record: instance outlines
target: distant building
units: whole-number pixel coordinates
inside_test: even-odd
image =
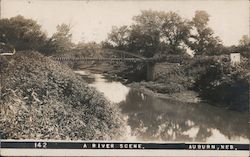
[[[240,53],[235,53],[237,52],[234,53],[230,53],[230,57],[231,65],[233,65],[233,66],[240,63],[241,59],[240,61],[241,56]]]

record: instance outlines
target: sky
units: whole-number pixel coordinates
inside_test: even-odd
[[[132,0],[72,0],[2,0],[2,7],[1,12],[2,18],[7,18],[19,15],[36,20],[41,25],[43,30],[50,36],[56,31],[56,26],[59,24],[64,23],[72,25],[73,41],[78,42],[83,40],[86,42],[92,41],[99,42],[106,39],[113,26],[129,25],[133,22],[131,17],[140,14],[141,10],[149,10],[147,9],[162,11],[174,11],[185,18],[190,19],[194,16],[196,10],[205,10],[210,16],[209,26],[214,30],[215,34],[220,37],[224,45],[228,46],[237,44],[241,37],[249,34],[249,0]]]

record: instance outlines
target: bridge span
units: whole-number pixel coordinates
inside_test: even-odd
[[[148,61],[146,59],[144,60],[145,59],[135,58],[98,58],[82,57],[52,57],[53,60],[62,61],[92,61],[107,62],[111,61],[112,62],[116,62],[114,61],[121,62],[144,62]]]
[[[146,78],[149,82],[150,81],[154,79],[154,70],[155,62],[154,60],[150,58],[146,59],[138,58],[98,58],[80,57],[75,57],[77,58],[71,57],[50,57],[54,60],[61,62],[89,62],[93,61],[98,62],[125,62],[138,63],[142,63],[146,65]]]

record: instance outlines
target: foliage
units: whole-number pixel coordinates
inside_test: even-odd
[[[239,45],[238,46],[234,46],[231,51],[236,52],[240,52],[242,56],[243,56],[249,59],[250,57],[250,52],[249,54],[250,50],[250,39],[248,35],[243,35],[239,42]]]
[[[193,27],[192,30],[193,33],[192,33],[188,42],[189,47],[195,52],[195,55],[204,55],[202,54],[210,55],[214,55],[219,52],[222,48],[222,45],[220,40],[219,37],[215,36],[213,31],[209,26],[208,28],[209,16],[206,11],[199,10],[195,12],[195,16],[193,19],[191,23]]]
[[[242,63],[234,67],[230,65],[230,62],[222,62],[214,61],[210,62],[210,66],[208,66],[204,72],[196,80],[195,85],[195,89],[199,92],[201,97],[206,100],[222,105],[224,105],[228,108],[242,111],[246,110],[248,106],[248,99],[249,81],[248,70],[246,70],[246,63]]]
[[[118,49],[125,50],[126,50],[129,43],[130,30],[128,26],[123,26],[119,27],[113,26],[111,31],[108,35],[108,41],[104,42],[103,43],[103,47],[107,47],[107,48],[112,45],[114,47]]]
[[[129,26],[113,27],[113,28],[107,39],[103,44],[105,46],[128,51],[140,54],[146,57],[152,57],[158,54],[168,55],[169,54],[184,54],[187,50],[189,48],[194,51],[195,55],[219,55],[225,52],[225,48],[222,44],[218,36],[215,36],[213,31],[208,25],[209,19],[209,15],[204,11],[199,10],[195,12],[195,15],[191,21],[183,18],[174,12],[166,12],[160,11],[144,10],[138,15],[133,17],[134,23]]]
[[[190,35],[190,31],[191,27],[188,21],[187,20],[183,20],[178,14],[173,12],[169,12],[164,18],[164,22],[162,26],[163,32],[163,40],[165,40],[167,44],[171,47],[172,53],[175,53],[177,50],[178,52],[177,48],[187,41]]]
[[[190,89],[192,86],[192,82],[190,82],[189,78],[185,75],[184,68],[183,66],[175,63],[157,63],[155,67],[155,77],[154,82],[158,83],[160,85],[160,83],[162,87],[158,89],[165,89],[163,90],[159,90],[160,93],[167,93],[171,94],[174,93],[179,92]]]
[[[77,58],[77,56],[88,57],[101,57],[101,49],[100,45],[94,42],[84,43],[85,42],[81,42],[77,44],[76,44],[74,48],[72,50],[72,54],[76,56]]]
[[[0,56],[1,76],[1,84],[0,88],[1,92],[0,115],[0,130],[4,133],[0,138],[11,139],[45,139],[90,140],[108,140],[120,138],[124,133],[124,122],[119,112],[116,104],[113,104],[106,100],[103,95],[98,92],[93,88],[89,87],[83,80],[67,67],[37,53],[33,52],[22,52],[10,57]]]
[[[46,39],[46,34],[41,30],[41,26],[37,24],[37,22],[31,19],[27,19],[22,16],[17,16],[9,19],[1,19],[0,22],[0,42],[4,43],[13,47],[17,50],[38,50],[43,46],[44,46]]]
[[[31,19],[27,19],[22,16],[18,16],[7,19],[1,19],[0,22],[0,43],[4,43],[5,47],[11,47],[7,50],[15,48],[17,51],[30,50],[35,50],[47,55],[51,55],[53,53],[66,52],[70,51],[73,45],[71,41],[72,35],[70,31],[71,31],[71,26],[66,24],[62,24],[57,26],[57,32],[53,34],[52,38],[48,38],[46,34],[42,31],[41,26],[35,21]],[[2,46],[1,47],[1,51],[6,51]]]
[[[190,27],[188,22],[182,18],[176,13],[172,12],[167,12],[169,13],[164,12],[147,10],[141,12],[141,14],[133,17],[134,22],[131,26],[114,27],[108,37],[104,44],[106,46],[110,46],[115,48],[124,50],[136,53],[142,55],[146,57],[153,57],[157,53],[181,53],[185,51],[182,45],[189,36],[189,31]]]
[[[63,24],[57,26],[57,32],[55,32],[52,36],[52,37],[47,40],[46,44],[41,51],[45,53],[46,54],[60,54],[68,52],[70,52],[73,46],[72,39],[71,26],[68,24],[63,23]]]
[[[194,81],[195,80],[199,78],[201,74],[205,73],[208,68],[216,62],[230,62],[230,58],[229,55],[212,56],[196,55],[196,56],[190,59],[184,61],[183,65],[185,74],[186,76],[190,77],[190,79]]]
[[[133,17],[134,22],[135,23],[131,25],[131,34],[129,40],[129,48],[134,51],[138,52],[142,55],[148,57],[152,57],[156,52],[160,50],[160,30],[162,19],[162,17],[164,13],[162,12],[153,11],[149,10],[150,11],[142,11],[140,15],[136,16]]]
[[[250,39],[248,35],[243,35],[239,42],[239,45],[242,46],[249,46],[250,42]]]

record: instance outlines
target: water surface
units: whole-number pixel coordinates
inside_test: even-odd
[[[117,103],[119,106],[122,112],[127,118],[129,127],[131,131],[128,140],[156,141],[179,142],[186,142],[235,143],[249,143],[250,136],[249,134],[248,113],[243,113],[219,108],[208,104],[196,103],[183,103],[157,97],[143,93],[137,89],[127,87],[120,82],[100,74],[95,74],[77,71],[91,86],[96,88],[99,91],[103,93],[106,98],[112,102]]]

